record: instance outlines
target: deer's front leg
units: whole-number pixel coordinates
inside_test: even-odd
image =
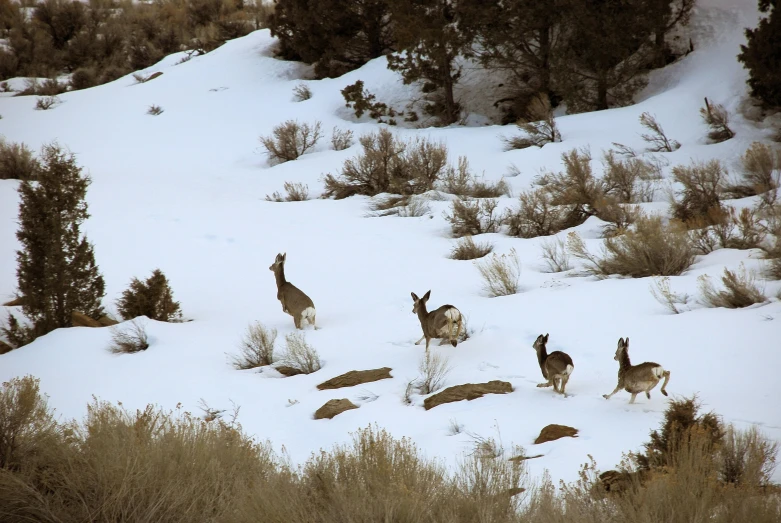
[[[610,399],[610,397],[616,393],[621,389],[621,384],[619,383],[614,390],[614,391],[609,394],[602,396],[606,399]]]

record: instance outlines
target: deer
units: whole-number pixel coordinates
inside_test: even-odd
[[[553,386],[555,392],[562,394],[566,397],[565,388],[574,368],[574,363],[569,355],[561,351],[554,351],[548,355],[546,346],[550,335],[546,333],[545,335],[539,335],[533,344],[533,347],[537,353],[538,361],[543,377],[549,381],[538,384],[537,387],[548,387]]]
[[[413,301],[413,313],[417,314],[423,331],[423,336],[414,345],[419,345],[425,338],[426,344],[426,351],[428,352],[431,339],[440,339],[440,345],[443,345],[448,340],[453,347],[456,347],[463,328],[463,322],[461,313],[456,307],[448,304],[444,305],[433,311],[429,312],[426,309],[426,302],[430,299],[431,289],[420,299],[413,291],[411,294]]]
[[[636,365],[632,365],[628,354],[629,338],[619,338],[614,360],[619,361],[618,382],[612,393],[603,395],[604,399],[609,399],[622,388],[631,394],[630,404],[634,403],[638,393],[645,392],[647,398],[650,399],[650,391],[664,378],[660,393],[668,397],[666,387],[670,379],[670,371],[665,370],[661,365],[653,362],[646,362]]]
[[[286,253],[278,253],[274,262],[269,268],[274,274],[278,291],[277,298],[281,303],[283,312],[287,313],[293,317],[296,329],[303,329],[303,321],[305,320],[316,329],[315,321],[316,317],[316,312],[313,301],[302,291],[286,280],[285,276],[284,267],[286,260]]]

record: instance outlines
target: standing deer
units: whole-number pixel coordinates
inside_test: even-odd
[[[462,315],[458,309],[451,305],[444,305],[431,312],[427,312],[426,307],[426,303],[430,297],[430,289],[421,299],[413,292],[411,295],[414,303],[412,312],[417,314],[423,331],[423,337],[414,344],[419,345],[425,338],[426,342],[426,351],[428,351],[431,338],[441,339],[440,345],[444,344],[447,339],[455,348],[463,327]]]
[[[663,377],[664,379],[661,389],[662,394],[667,396],[666,387],[670,379],[670,371],[666,371],[661,365],[653,362],[646,362],[632,366],[628,354],[629,338],[627,337],[625,342],[623,338],[619,339],[614,359],[619,362],[618,383],[613,393],[603,395],[604,399],[608,399],[622,388],[631,394],[630,404],[635,402],[636,395],[644,391],[647,398],[650,399],[650,392]]]
[[[278,291],[277,298],[281,303],[283,312],[293,316],[296,329],[303,329],[303,320],[307,320],[312,326],[316,328],[315,324],[316,312],[313,302],[307,295],[291,283],[285,280],[284,265],[286,261],[286,253],[277,255],[275,261],[269,268],[274,274]]]
[[[555,351],[549,354],[547,352],[546,345],[549,338],[549,334],[543,335],[539,335],[533,345],[537,353],[538,361],[544,378],[548,380],[547,382],[538,384],[537,387],[546,387],[553,386],[555,392],[559,393],[565,396],[565,388],[572,372],[574,369],[574,363],[569,355],[560,351]]]

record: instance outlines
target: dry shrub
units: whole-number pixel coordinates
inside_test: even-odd
[[[719,143],[731,139],[736,134],[729,128],[729,116],[727,111],[721,104],[711,104],[705,97],[705,107],[700,108],[700,114],[705,123],[709,126],[710,130],[708,134],[711,143]]]
[[[727,186],[725,191],[731,196],[737,198],[760,195],[764,204],[771,205],[777,200],[779,186],[781,182],[781,148],[767,145],[760,142],[753,142],[741,158],[741,178],[738,183]]]
[[[709,213],[714,209],[721,208],[720,194],[726,178],[726,172],[719,161],[713,160],[707,163],[695,163],[690,166],[677,166],[672,169],[674,180],[683,186],[676,194],[680,199],[672,198],[672,211],[675,218],[685,223],[699,219],[708,221]]]
[[[331,141],[332,149],[338,151],[347,149],[353,145],[353,138],[354,134],[352,130],[344,130],[334,127],[332,132]]]
[[[650,286],[650,291],[652,295],[659,303],[663,305],[674,314],[678,314],[683,311],[678,306],[688,304],[689,296],[685,294],[681,295],[673,292],[670,286],[670,281],[668,276],[665,276],[657,278],[653,278],[652,283]]]
[[[40,380],[31,376],[15,377],[3,383],[0,389],[0,475],[3,471],[16,472],[33,465],[59,440],[60,434],[53,414],[49,408],[46,397],[40,393]],[[0,478],[0,493],[4,482]],[[3,506],[0,498],[0,506]]]
[[[619,203],[613,197],[607,196],[594,202],[594,207],[599,218],[607,222],[602,228],[603,237],[608,237],[615,236],[622,233],[637,220],[641,213],[640,209],[629,205],[623,205]]]
[[[565,206],[566,214],[564,220],[566,228],[581,224],[590,216],[597,214],[596,206],[598,201],[604,199],[604,193],[593,175],[590,164],[591,156],[587,149],[574,149],[561,155],[565,166],[565,171],[560,173],[547,173],[541,177],[539,183],[550,196],[550,204],[557,206]]]
[[[449,213],[445,212],[443,217],[451,223],[451,230],[454,237],[460,237],[470,235],[474,235],[497,232],[501,219],[495,213],[498,204],[496,200],[490,199],[462,200],[461,198],[451,201],[451,209]]]
[[[754,487],[770,485],[778,451],[778,442],[769,440],[762,435],[753,424],[746,432],[738,430],[730,424],[726,429],[723,437],[720,455],[721,460],[720,471],[720,480],[726,483]]]
[[[40,164],[32,151],[23,143],[18,143],[8,142],[2,137],[0,137],[0,179],[36,180],[37,172],[40,168]]]
[[[156,116],[161,114],[165,111],[164,110],[161,106],[155,105],[150,105],[147,110],[147,114],[150,115]]]
[[[740,268],[733,272],[726,268],[721,279],[724,286],[724,290],[716,290],[708,275],[702,275],[697,279],[702,297],[702,303],[709,307],[742,308],[758,303],[763,303],[767,301],[767,297],[757,285],[755,274],[746,270],[745,266],[741,263]]]
[[[304,201],[309,200],[309,190],[308,185],[298,182],[284,182],[283,186],[286,193],[285,197],[278,191],[276,191],[270,195],[265,196],[266,201],[283,202]]]
[[[651,131],[651,134],[642,134],[641,137],[650,144],[648,151],[653,152],[672,152],[680,148],[680,143],[674,140],[669,140],[665,134],[661,125],[657,121],[654,116],[647,112],[643,112],[639,118],[641,125]]]
[[[237,356],[233,356],[232,363],[237,370],[245,370],[270,365],[274,362],[274,346],[277,335],[277,329],[268,330],[261,322],[257,321],[248,327],[247,331],[242,340],[240,346],[241,353]]]
[[[589,252],[581,238],[574,231],[568,234],[567,246],[570,253],[586,262],[586,271],[597,276],[616,274],[633,277],[662,276],[680,275],[693,263],[695,256],[694,250],[686,230],[677,222],[663,223],[662,218],[658,216],[641,216],[636,221],[633,228],[618,236],[606,238],[602,255],[598,256]]]
[[[36,102],[35,109],[38,110],[48,110],[62,102],[57,96],[43,96],[45,97],[38,98]]]
[[[759,247],[764,251],[764,257],[769,260],[765,275],[769,278],[777,280],[781,279],[781,204],[774,205],[765,207],[762,211],[764,222],[763,230],[766,234],[767,241]]]
[[[543,240],[541,245],[542,251],[542,257],[545,261],[549,272],[554,273],[563,272],[572,269],[570,261],[569,254],[565,241],[560,238],[554,238]]]
[[[311,90],[308,85],[304,84],[298,84],[293,88],[294,99],[298,102],[306,101],[312,98],[312,94]]]
[[[652,182],[661,178],[661,164],[637,157],[623,158],[616,158],[616,152],[611,149],[603,155],[604,176],[600,179],[604,194],[615,198],[621,203],[635,203],[652,201],[654,196],[654,190]]]
[[[493,297],[505,296],[515,294],[519,291],[519,281],[521,273],[521,265],[520,260],[514,248],[509,253],[500,255],[494,253],[488,258],[474,263],[477,267],[483,279],[484,284],[484,288],[489,295]]]
[[[693,243],[701,254],[707,254],[719,248],[743,249],[762,248],[767,234],[766,227],[762,225],[756,209],[744,208],[737,212],[733,207],[725,208],[718,207],[710,209],[706,217],[692,220],[688,224]]]
[[[111,327],[112,342],[108,350],[115,354],[130,354],[144,351],[150,347],[145,323],[137,318],[130,321],[128,325]]]
[[[209,423],[189,414],[159,410],[151,406],[131,413],[123,408],[95,400],[88,408],[86,419],[80,422],[72,421],[61,427],[69,435],[50,447],[38,467],[29,467],[17,473],[0,470],[0,503],[5,518],[11,521],[37,521],[51,523],[62,521],[151,521],[186,522],[202,520],[205,514],[216,521],[229,520],[248,484],[274,471],[270,451],[241,433],[241,426],[231,426],[219,420]]]
[[[431,209],[425,195],[415,195],[407,196],[393,195],[383,196],[379,196],[371,202],[369,206],[370,210],[369,216],[378,217],[387,216],[410,217],[420,217],[430,213]]]
[[[419,370],[421,374],[417,381],[416,386],[419,393],[423,395],[431,394],[443,388],[447,376],[452,369],[448,362],[448,358],[432,351],[426,351],[419,366]]]
[[[149,278],[142,282],[137,278],[132,279],[129,288],[125,290],[117,301],[117,308],[122,318],[126,320],[140,316],[144,316],[157,321],[173,322],[182,320],[180,304],[173,299],[173,292],[165,275],[160,269],[155,269]]]
[[[450,254],[450,258],[456,260],[471,260],[481,258],[492,252],[493,248],[492,244],[488,242],[480,243],[475,243],[472,235],[468,235],[457,241]]]
[[[447,165],[447,149],[445,145],[420,138],[405,142],[386,129],[381,129],[376,133],[366,134],[359,139],[363,149],[363,153],[353,158],[346,160],[340,173],[333,175],[329,173],[324,177],[325,191],[324,196],[340,199],[355,195],[373,196],[382,193],[387,193],[404,195],[419,194],[431,190]]]
[[[317,120],[313,126],[307,123],[301,124],[294,120],[289,120],[274,127],[271,136],[261,137],[260,141],[271,160],[280,163],[295,160],[312,149],[322,136],[322,124]]]
[[[467,158],[462,156],[458,160],[458,165],[456,168],[449,166],[442,176],[439,188],[444,192],[462,197],[483,198],[495,198],[509,194],[509,188],[503,180],[493,183],[478,179],[470,170]]]
[[[526,238],[552,235],[566,227],[566,216],[561,207],[556,207],[551,202],[548,194],[545,190],[540,189],[522,193],[519,197],[519,205],[517,209],[508,209],[502,219],[504,224],[508,226],[508,234],[519,237]]]
[[[502,140],[505,144],[505,150],[524,149],[533,146],[542,147],[548,143],[561,142],[562,138],[555,121],[550,103],[547,95],[535,95],[529,108],[530,116],[538,119],[537,121],[525,122],[519,122],[516,127],[526,135],[510,137],[502,137]]]
[[[310,374],[320,370],[322,366],[318,353],[312,346],[307,343],[303,333],[293,332],[285,336],[286,348],[280,360],[284,365],[298,370],[304,374]]]

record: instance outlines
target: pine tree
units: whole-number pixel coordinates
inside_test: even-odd
[[[389,9],[386,0],[276,0],[274,12],[269,19],[271,34],[280,40],[278,53],[282,58],[301,61],[315,65],[315,74],[319,77],[335,77],[357,68],[369,61],[390,51],[393,43]]]
[[[777,0],[759,0],[759,11],[769,15],[760,21],[756,29],[746,29],[747,45],[741,45],[741,52],[737,57],[749,71],[749,78],[747,82],[751,89],[752,96],[757,97],[766,107],[781,107],[781,15],[777,9],[778,5]]]
[[[470,32],[462,30],[459,26],[460,20],[457,2],[450,0],[391,0],[391,7],[395,30],[397,53],[388,56],[388,67],[392,70],[400,72],[405,84],[423,80],[423,93],[437,93],[438,99],[427,107],[427,112],[438,117],[443,125],[449,125],[459,120],[460,107],[455,98],[454,90],[462,74],[462,68],[455,60],[467,47],[471,40]]]
[[[558,58],[565,43],[565,31],[561,23],[563,17],[562,0],[509,0],[502,2],[485,2],[481,0],[461,0],[462,19],[469,20],[468,27],[461,26],[465,30],[474,30],[476,44],[471,51],[486,68],[506,73],[509,77],[511,95],[499,102],[514,102],[517,106],[508,110],[508,123],[522,117],[532,97],[538,93],[545,95],[554,107],[560,99],[555,85],[559,62]]]
[[[652,62],[654,67],[664,67],[670,61],[672,54],[667,44],[666,39],[667,34],[678,26],[687,24],[696,0],[645,0],[644,15],[651,24],[653,41],[652,50],[653,57]]]
[[[95,319],[102,315],[101,299],[105,293],[105,285],[96,265],[92,246],[80,232],[80,225],[89,217],[85,198],[90,179],[83,175],[73,154],[67,154],[55,143],[42,148],[42,167],[35,182],[23,181],[19,187],[21,199],[17,237],[23,248],[17,252],[17,275],[18,293],[24,298],[22,311],[32,321],[34,336],[39,336],[58,328],[71,326],[71,314],[75,309]]]
[[[565,59],[566,71],[566,99],[569,111],[602,110],[613,106],[631,104],[633,94],[646,84],[646,80],[640,75],[647,69],[650,37],[652,30],[650,20],[646,17],[644,0],[567,0],[566,24],[569,34]]]

